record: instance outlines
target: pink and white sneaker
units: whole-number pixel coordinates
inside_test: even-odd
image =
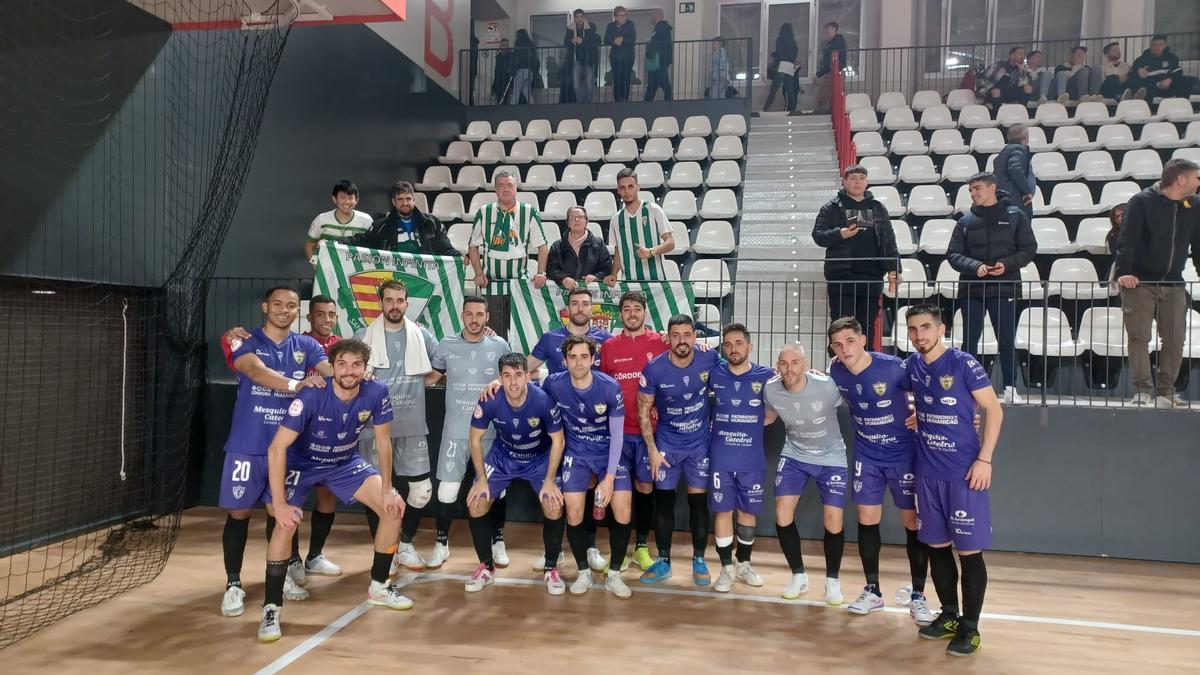
[[[495,573],[493,569],[489,569],[487,563],[480,563],[470,578],[465,585],[466,592],[477,592],[482,591],[484,587],[493,583]]]

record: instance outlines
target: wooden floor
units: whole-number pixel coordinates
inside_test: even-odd
[[[513,524],[507,531],[513,566],[499,573],[497,583],[478,594],[465,594],[462,581],[475,565],[465,523],[455,523],[451,560],[440,572],[413,576],[406,591],[416,604],[406,613],[363,605],[370,561],[365,524],[360,515],[340,515],[325,552],[347,569],[341,578],[312,578],[309,602],[287,604],[283,613],[284,639],[269,646],[254,641],[261,601],[264,542],[254,535],[246,554],[247,612],[238,619],[223,618],[218,611],[224,579],[220,549],[221,511],[195,508],[185,514],[181,535],[164,573],[152,583],[49,627],[0,653],[6,672],[141,673],[173,671],[338,673],[390,667],[418,673],[604,673],[610,675],[723,672],[727,673],[866,672],[894,669],[916,672],[952,667],[955,672],[1004,673],[1200,673],[1200,574],[1195,566],[1053,556],[988,553],[989,589],[982,622],[984,650],[968,661],[945,657],[944,644],[919,640],[907,612],[896,608],[861,618],[824,605],[820,542],[804,542],[813,588],[801,601],[789,602],[778,597],[788,574],[774,539],[761,539],[754,561],[768,584],[759,590],[740,584],[725,597],[693,586],[685,573],[660,588],[641,587],[633,570],[625,574],[634,598],[620,601],[597,588],[584,597],[549,597],[529,565],[540,544],[540,528]],[[908,571],[902,548],[885,546],[881,576],[889,602]],[[849,603],[863,583],[855,548],[848,545],[841,579]],[[423,553],[432,547],[432,531],[425,529],[416,541]],[[257,515],[250,532],[261,534],[262,517]],[[686,554],[685,536],[679,537],[675,551]],[[709,563],[716,570],[715,554],[710,548]]]

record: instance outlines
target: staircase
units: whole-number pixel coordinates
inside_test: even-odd
[[[805,346],[816,365],[824,364],[827,306],[822,269],[824,250],[812,241],[811,230],[820,207],[834,196],[839,186],[838,166],[831,119],[827,114],[795,117],[757,117],[751,119],[743,187],[733,320],[744,322],[754,334],[758,353],[754,357],[759,363],[774,364],[779,345],[796,340]]]

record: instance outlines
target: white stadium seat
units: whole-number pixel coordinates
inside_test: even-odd
[[[1116,292],[1110,290],[1107,284],[1100,284],[1094,263],[1084,258],[1058,258],[1052,264],[1047,286],[1049,295],[1058,295],[1067,300],[1095,300],[1105,298]]]
[[[648,135],[647,125],[645,119],[640,117],[630,117],[623,120],[616,134],[616,138],[631,138],[636,140],[644,138]]]
[[[1056,181],[1073,180],[1077,173],[1069,168],[1066,158],[1059,152],[1034,153],[1031,158],[1031,167],[1034,174],[1038,179],[1045,181]]]
[[[1111,229],[1111,223],[1108,217],[1090,217],[1082,220],[1079,225],[1075,241],[1076,246],[1078,250],[1098,255],[1109,253],[1107,243],[1107,237]]]
[[[691,247],[698,254],[707,255],[726,255],[734,252],[736,248],[736,242],[733,227],[728,221],[720,220],[704,221],[698,229],[695,243]]]
[[[1163,167],[1161,159],[1157,151],[1150,149],[1140,149],[1125,153],[1121,165],[1121,172],[1130,178],[1137,180],[1148,180],[1160,178]]]
[[[710,119],[706,116],[700,115],[686,117],[681,134],[684,138],[693,137],[707,138],[713,134],[713,132]]]
[[[742,158],[744,154],[743,145],[740,137],[734,136],[724,136],[718,138],[714,141],[710,156],[714,160],[737,160]]]
[[[1153,122],[1143,126],[1140,139],[1143,145],[1155,148],[1171,148],[1184,147],[1188,143],[1181,139],[1174,123],[1169,122]]]
[[[590,121],[587,129],[583,137],[604,140],[610,139],[615,135],[616,131],[614,123],[612,119],[607,117],[599,117]]]
[[[456,180],[450,185],[450,190],[468,192],[474,192],[482,189],[490,184],[487,179],[484,168],[476,165],[469,165],[460,167]]]
[[[558,241],[562,238],[562,229],[558,223],[547,220],[542,222],[546,240],[546,244],[548,247]],[[533,246],[532,239],[527,244],[527,253],[532,257],[537,256],[537,248]]]
[[[522,136],[521,122],[513,120],[506,120],[498,123],[488,140],[493,140],[505,142],[514,141]]]
[[[974,91],[967,89],[953,89],[946,95],[946,105],[952,110],[963,110],[966,106],[976,104],[977,100]]]
[[[916,252],[917,247],[913,240],[912,233],[906,222],[902,220],[891,220],[890,223],[892,227],[898,253],[903,256],[912,254]]]
[[[965,213],[970,209],[973,203],[971,199],[968,185],[965,184],[960,186],[956,194],[953,208],[955,213]]]
[[[885,157],[864,157],[859,160],[859,164],[867,170],[869,184],[891,184],[896,182],[896,177],[890,160]]]
[[[1054,143],[1058,150],[1065,152],[1078,152],[1096,149],[1100,146],[1098,142],[1090,140],[1086,129],[1082,126],[1058,127],[1053,134]]]
[[[557,191],[549,194],[546,199],[544,207],[540,211],[540,215],[544,220],[557,221],[565,221],[567,218],[567,212],[569,208],[577,205],[577,201],[573,192],[565,191]]]
[[[892,137],[890,150],[893,155],[903,156],[906,155],[921,155],[928,154],[929,150],[920,131],[910,130],[896,131]]]
[[[471,223],[453,223],[447,229],[447,235],[453,247],[463,255],[468,254],[469,242],[473,226]]]
[[[704,303],[696,306],[695,313],[695,322],[702,323],[713,327],[722,325],[720,309],[713,305]]]
[[[550,121],[546,119],[534,119],[527,123],[523,134],[518,131],[519,137],[524,140],[528,140],[536,142],[544,142],[548,140],[552,137],[552,129]],[[507,138],[495,138],[495,140],[514,140]]]
[[[521,188],[526,190],[539,191],[548,190],[554,187],[558,181],[553,167],[546,164],[538,164],[530,167],[527,171],[524,178],[521,182]]]
[[[641,160],[645,161],[668,162],[673,160],[674,156],[674,150],[672,142],[669,138],[657,137],[652,137],[646,143],[641,152]]]
[[[921,90],[914,93],[911,106],[914,111],[923,111],[929,108],[942,105],[942,100],[939,92],[932,90]]]
[[[886,155],[888,150],[880,133],[873,131],[855,133],[852,140],[858,157],[871,156],[879,156]]]
[[[644,162],[636,165],[635,172],[639,186],[643,188],[652,190],[662,187],[665,182],[665,176],[661,164],[654,162]]]
[[[1163,119],[1169,122],[1191,122],[1200,118],[1194,111],[1191,101],[1186,98],[1168,98],[1160,101],[1157,107],[1157,114]]]
[[[664,138],[671,139],[680,135],[680,131],[678,122],[675,117],[667,116],[663,116],[655,119],[648,134],[650,138]]]
[[[929,297],[933,294],[933,290],[929,284],[925,268],[919,261],[909,258],[903,258],[899,261],[901,266],[900,273],[901,279],[894,294],[886,283],[882,292],[889,298],[893,297],[907,299],[924,299]]]
[[[569,143],[565,140],[550,140],[543,147],[541,153],[537,158],[537,162],[547,164],[563,163],[568,161],[572,155]]]
[[[445,166],[434,166],[426,168],[421,181],[414,186],[417,190],[434,192],[448,189],[453,182],[450,168]]]
[[[588,194],[585,200],[584,205],[590,219],[607,221],[613,217],[617,211],[617,206],[615,198],[612,192],[592,192]]]
[[[979,168],[978,163],[974,155],[965,154],[947,156],[944,161],[942,168],[942,180],[945,181],[963,183],[971,176],[979,172]]]
[[[688,228],[685,224],[678,221],[668,221],[672,231],[674,245],[672,249],[665,254],[669,256],[680,256],[686,254],[690,249],[690,240]]]
[[[1052,210],[1067,215],[1091,215],[1099,212],[1101,208],[1093,202],[1088,185],[1076,183],[1061,183],[1055,186],[1051,194],[1050,206]]]
[[[748,132],[745,115],[737,114],[724,114],[720,119],[716,130],[717,136],[724,136],[728,135],[737,136],[745,136]]]
[[[978,128],[971,134],[970,143],[970,148],[972,152],[983,154],[996,153],[1000,151],[1005,144],[1005,140],[1001,130],[994,128]]]
[[[908,201],[908,212],[916,216],[929,217],[943,217],[952,213],[952,208],[942,187],[938,185],[918,185],[913,187],[909,194]]]
[[[970,152],[971,148],[964,142],[961,132],[956,129],[940,129],[934,131],[929,142],[929,146],[932,153],[938,155],[949,155],[964,154]]]
[[[738,202],[734,190],[721,188],[719,189],[711,189],[705,192],[702,204],[699,213],[702,218],[719,220],[735,218],[739,212]]]
[[[997,122],[992,117],[991,113],[988,108],[982,105],[974,104],[970,104],[963,108],[960,113],[958,121],[960,127],[968,129],[993,128],[997,126]]]
[[[690,220],[697,216],[696,196],[691,190],[670,190],[665,196],[661,205],[669,220]]]
[[[1074,243],[1070,241],[1065,224],[1058,218],[1033,218],[1032,227],[1037,243],[1037,254],[1057,255],[1073,253],[1078,250]]]
[[[703,181],[702,171],[699,163],[695,162],[678,162],[673,166],[667,182],[668,187],[675,189],[691,189],[700,187]]]
[[[1020,272],[1022,287],[1022,295],[1023,299],[1034,301],[1042,300],[1046,297],[1046,293],[1041,283],[1041,277],[1035,264],[1032,261],[1023,267]]]
[[[907,102],[904,94],[900,92],[891,91],[893,92],[881,92],[875,106],[875,110],[885,114],[890,110],[903,107],[907,107]]]
[[[587,226],[588,231],[594,235],[599,241],[605,241],[604,233],[600,225],[595,222],[589,222]],[[608,248],[611,255],[614,251],[615,247],[609,246]]]
[[[602,141],[598,139],[583,139],[576,143],[574,151],[570,157],[570,161],[574,163],[592,163],[602,161],[605,155],[604,147]],[[612,141],[615,144],[619,141]]]
[[[463,215],[466,220],[473,220],[478,211],[486,205],[495,201],[495,197],[494,192],[481,192],[473,195],[469,205]]]
[[[603,154],[604,161],[611,163],[630,163],[635,162],[638,158],[639,153],[636,141],[629,139],[618,138],[612,140],[606,153]],[[602,141],[596,140],[595,143],[599,144]],[[582,145],[583,141],[579,144]]]
[[[1176,149],[1172,154],[1172,158],[1182,158],[1190,160],[1194,162],[1200,163],[1200,147],[1188,147]]]
[[[1117,170],[1111,154],[1106,150],[1080,152],[1076,160],[1075,170],[1078,176],[1085,181],[1101,182],[1119,180],[1125,177],[1125,173]]]
[[[723,187],[735,188],[743,184],[739,163],[732,160],[719,160],[713,162],[709,167],[704,183],[710,188]]]
[[[1034,120],[1036,124],[1054,127],[1076,124],[1077,120],[1072,119],[1068,114],[1066,108],[1063,104],[1055,102],[1047,102],[1037,106]]]
[[[732,276],[726,261],[719,259],[702,259],[694,262],[689,272],[689,281],[692,285],[694,293],[697,298],[721,298],[732,292]]]
[[[1029,139],[1028,146],[1032,152],[1040,152],[1051,151],[1057,148],[1055,144],[1047,141],[1045,130],[1040,127],[1034,126],[1027,129]]]
[[[1138,99],[1129,99],[1118,103],[1116,110],[1113,116],[1114,120],[1130,124],[1143,124],[1162,120],[1161,116],[1152,113],[1147,101]]]
[[[927,108],[922,112],[920,122],[920,128],[928,130],[951,129],[957,128],[958,124],[953,118],[950,109],[943,105],[935,105]]]
[[[867,108],[853,109],[848,112],[849,121],[853,132],[862,131],[876,131],[880,130],[881,126],[874,110]]]
[[[537,147],[535,142],[530,140],[520,140],[513,143],[503,160],[516,164],[523,164],[530,163],[536,160],[539,154]],[[476,163],[482,163],[483,149],[481,145],[480,154],[476,159]],[[484,142],[483,146],[493,142],[502,149],[502,144],[496,141]],[[497,157],[496,162],[501,161]]]
[[[1016,349],[1025,351],[1034,356],[1065,357],[1079,356],[1083,350],[1078,342],[1072,338],[1072,330],[1067,316],[1061,309],[1054,307],[1039,306],[1024,309],[1018,319],[1016,336],[1014,342]]]
[[[914,130],[920,128],[911,109],[906,106],[888,109],[885,114],[883,122],[883,127],[888,130],[896,131],[901,130]]]
[[[997,355],[999,351],[998,341],[991,323],[990,312],[985,312],[982,334],[977,346],[977,353],[983,355]],[[952,343],[957,348],[962,348],[965,341],[965,325],[962,309],[955,311],[953,323]]]
[[[1112,117],[1109,113],[1107,105],[1103,102],[1090,101],[1079,103],[1075,109],[1073,118],[1077,123],[1087,125],[1100,125],[1109,123],[1113,121]]]
[[[454,141],[449,144],[445,155],[439,156],[438,160],[440,164],[463,164],[471,161],[474,155],[472,143],[465,141]]]
[[[1007,128],[1017,124],[1029,125],[1030,121],[1027,107],[1023,104],[1009,103],[1001,104],[996,114],[996,121],[999,126]]]
[[[598,190],[615,190],[617,187],[616,175],[623,169],[627,167],[623,164],[619,163],[606,163],[600,167],[592,184],[592,188]]]
[[[1144,144],[1134,139],[1133,131],[1124,123],[1101,126],[1097,133],[1096,141],[1101,147],[1111,150],[1128,150],[1142,148]]]
[[[941,181],[941,176],[933,162],[931,157],[924,155],[905,156],[901,162],[897,174],[898,180],[904,183],[915,184],[935,183]]]
[[[1106,182],[1102,189],[1098,204],[1101,210],[1108,210],[1118,205],[1122,205],[1128,203],[1129,199],[1140,192],[1141,188],[1136,182],[1130,181]]]
[[[1040,187],[1036,187],[1031,205],[1035,216],[1040,216],[1049,215],[1052,211],[1045,201]]]
[[[465,215],[462,196],[457,193],[443,193],[436,197],[430,211],[431,214],[440,220],[448,222],[462,219]]]
[[[845,94],[845,107],[847,111],[859,109],[867,109],[874,110],[874,108],[869,95],[864,93]]]
[[[477,120],[469,123],[464,133],[459,135],[459,140],[475,142],[481,142],[488,139],[491,136],[492,130],[490,122],[483,120]]]
[[[576,140],[582,137],[584,132],[583,126],[581,121],[577,119],[564,119],[559,122],[556,130],[551,138],[565,140]]]
[[[1099,357],[1128,357],[1128,336],[1125,330],[1122,315],[1122,309],[1118,307],[1090,307],[1083,314],[1078,328],[1080,351],[1091,351]],[[1151,350],[1153,352],[1157,339],[1151,341]],[[1151,335],[1157,335],[1153,330]]]
[[[925,222],[921,228],[918,250],[935,255],[945,255],[957,222],[952,219],[933,219]]]
[[[592,187],[593,177],[590,166],[586,164],[571,164],[564,167],[560,178],[557,183],[556,187],[561,190],[585,190]]]
[[[429,206],[426,194],[419,192],[413,194],[414,204],[418,210],[425,213],[429,213]]]
[[[870,192],[875,199],[885,206],[888,212],[889,217],[894,218],[899,218],[906,214],[907,210],[904,205],[898,190],[894,186],[888,185],[871,186]]]
[[[707,161],[709,154],[706,137],[684,137],[675,152],[675,161]],[[740,140],[735,137],[729,137],[735,140]]]
[[[516,198],[518,202],[528,204],[540,211],[541,208],[538,196],[536,193],[524,191],[518,191]]]

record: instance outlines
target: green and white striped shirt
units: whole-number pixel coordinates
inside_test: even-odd
[[[536,207],[519,201],[514,211],[505,212],[498,203],[492,203],[480,208],[476,215],[469,244],[480,248],[484,273],[491,280],[514,280],[527,278],[528,251],[547,244],[544,228]]]
[[[610,220],[608,238],[608,244],[614,247],[621,262],[623,280],[658,281],[666,279],[662,256],[655,256],[648,260],[643,260],[636,255],[639,247],[653,248],[663,244],[663,235],[672,231],[664,210],[656,204],[644,201],[632,216],[623,206]]]
[[[316,242],[326,240],[339,240],[350,237],[370,229],[373,220],[369,214],[355,210],[349,223],[338,222],[336,209],[318,215],[311,223],[307,235],[309,241]]]

